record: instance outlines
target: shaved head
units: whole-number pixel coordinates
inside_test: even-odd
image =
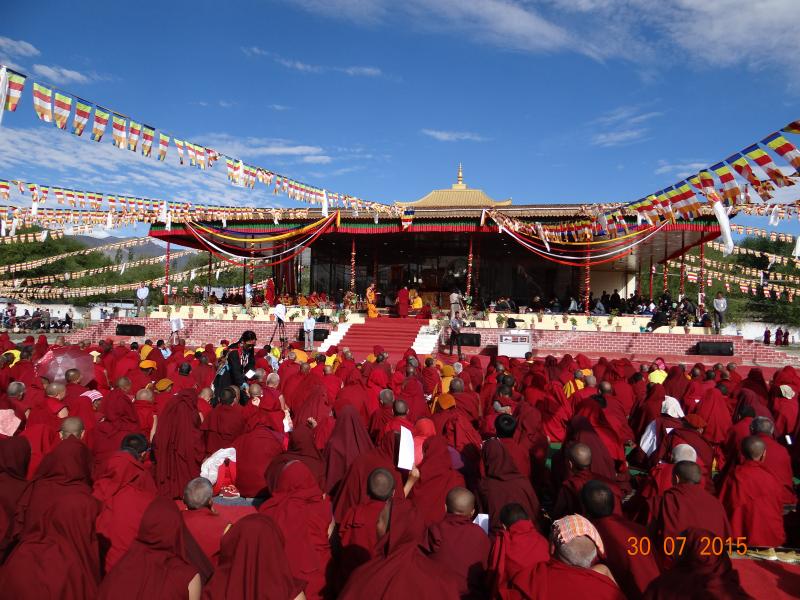
[[[453,378],[450,383],[449,388],[450,392],[459,393],[464,391],[464,381],[459,378]]]
[[[139,401],[153,402],[153,393],[150,389],[144,388],[139,390],[136,394],[135,399]]]
[[[523,506],[517,503],[510,503],[503,506],[500,512],[500,519],[505,528],[507,529],[517,522],[523,520],[530,520],[530,515],[528,515]]]
[[[742,441],[742,452],[745,458],[756,461],[760,461],[762,460],[766,450],[766,444],[759,436],[749,436]]]
[[[66,392],[66,389],[64,385],[60,383],[50,383],[45,387],[45,392],[48,397],[57,398],[63,398]]]
[[[210,505],[213,494],[213,487],[211,483],[208,479],[201,477],[190,480],[185,488],[183,496],[184,502],[189,510],[196,510]]]
[[[754,435],[759,434],[764,434],[772,437],[774,433],[774,423],[767,417],[758,416],[753,419],[750,424],[750,433]]]
[[[393,405],[393,411],[395,416],[406,416],[408,413],[408,406],[406,402],[402,400],[396,400]]]
[[[84,429],[84,424],[81,418],[77,417],[67,417],[62,420],[60,428],[60,436],[63,440],[69,437],[74,437],[79,439],[83,437]]]
[[[386,406],[390,405],[394,403],[394,394],[392,390],[389,389],[385,389],[380,392],[379,397],[381,404]]]
[[[393,495],[395,487],[395,479],[391,472],[383,468],[378,468],[371,472],[368,479],[368,493],[373,499],[383,501],[390,499]]]
[[[613,388],[610,382],[604,381],[602,382],[601,382],[599,386],[599,390],[602,394],[607,395],[609,395],[613,393]]]
[[[25,392],[25,383],[15,381],[10,383],[7,388],[7,395],[12,398],[18,398],[23,396]]]
[[[591,449],[588,445],[581,443],[575,443],[567,451],[568,460],[576,470],[585,470],[591,468],[592,454]]]
[[[266,382],[268,387],[273,388],[277,388],[280,383],[280,376],[276,373],[270,373],[267,377]]]
[[[448,513],[469,517],[472,517],[475,509],[475,498],[474,494],[465,488],[461,487],[455,487],[449,491],[446,497],[446,507]]]
[[[311,372],[311,365],[308,363],[302,363],[300,367],[300,373],[305,375]]]
[[[697,458],[697,453],[695,449],[688,444],[678,444],[673,449],[671,455],[671,462],[675,464],[682,461],[696,462]]]
[[[612,514],[614,509],[615,501],[614,495],[610,488],[604,483],[596,480],[591,480],[584,485],[581,491],[581,499],[587,513],[586,516],[591,519],[604,517]]]
[[[575,538],[565,544],[556,544],[556,558],[562,562],[576,567],[585,568],[591,568],[597,557],[597,548],[594,542],[588,537],[584,535]]]
[[[81,378],[81,372],[77,369],[70,369],[65,372],[65,380],[70,383],[75,383],[79,382]]]
[[[676,463],[673,468],[673,476],[677,479],[678,483],[685,483],[698,484],[701,482],[702,476],[701,470],[699,466],[696,462],[683,460]]]

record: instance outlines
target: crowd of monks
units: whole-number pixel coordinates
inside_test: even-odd
[[[742,376],[736,366],[637,364],[625,359],[591,361],[583,356],[514,359],[477,357],[450,365],[409,351],[390,358],[380,346],[360,365],[345,348],[311,356],[295,350],[278,363],[266,348],[255,352],[246,384],[212,390],[218,366],[235,347],[151,344],[81,343],[78,348],[93,358],[91,372],[67,369],[63,381],[48,381],[36,369],[43,356],[66,342],[29,339],[19,346],[0,333],[0,597],[27,599],[365,599],[748,598],[733,563],[750,548],[797,544],[796,498],[792,475],[798,473],[798,400],[800,377],[790,365],[775,372],[769,383],[757,367]]]

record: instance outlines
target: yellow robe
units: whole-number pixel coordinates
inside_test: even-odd
[[[368,318],[374,318],[378,317],[378,311],[376,305],[376,293],[374,289],[368,288],[366,292]]]

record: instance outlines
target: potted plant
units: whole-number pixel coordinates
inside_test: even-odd
[[[692,330],[695,320],[694,316],[690,315],[688,317],[687,315],[686,323],[684,327],[685,334],[689,334],[693,331]]]
[[[290,322],[294,322],[294,321],[299,315],[299,313],[295,311],[289,314],[288,317],[290,321]]]
[[[574,317],[573,317],[569,319],[572,327],[572,331],[576,331],[578,322],[576,318]]]
[[[543,320],[544,312],[541,308],[537,313],[537,318],[538,322],[542,322]]]
[[[562,321],[563,323],[567,323],[569,318],[567,313],[563,313],[565,314],[562,314]]]
[[[496,318],[497,327],[500,328],[504,328],[507,322],[507,318],[504,314],[500,313],[499,313]]]
[[[349,310],[345,309],[338,313],[338,321],[339,323],[343,323],[347,322],[349,315]]]
[[[614,321],[615,317],[617,317],[619,313],[618,309],[613,309],[609,314],[607,319],[608,325],[612,325]]]

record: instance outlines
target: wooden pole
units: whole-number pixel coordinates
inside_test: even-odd
[[[681,298],[685,293],[685,232],[682,232],[682,239],[680,271],[679,296],[680,294]]]

